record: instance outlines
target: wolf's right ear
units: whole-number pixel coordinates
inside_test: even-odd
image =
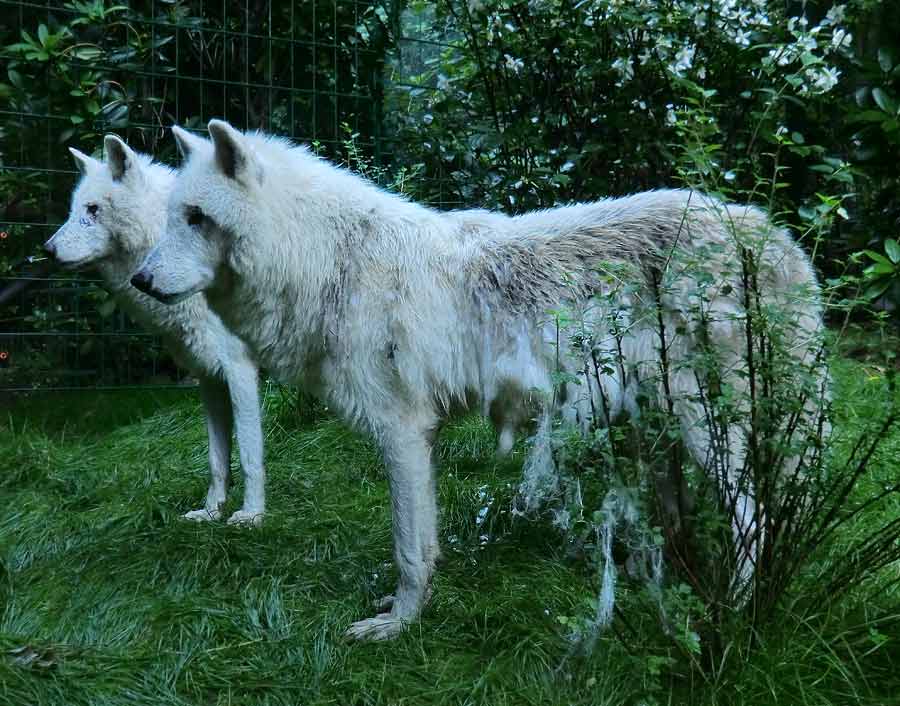
[[[85,154],[73,147],[69,147],[69,150],[73,157],[76,165],[80,173],[84,176],[91,169],[100,165],[99,161]]]
[[[183,160],[187,160],[193,152],[197,151],[199,147],[206,143],[204,139],[197,136],[182,128],[177,125],[173,125],[172,130],[179,152]]]

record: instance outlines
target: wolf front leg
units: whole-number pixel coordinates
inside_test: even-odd
[[[263,441],[259,392],[258,368],[247,359],[242,359],[230,362],[226,373],[244,481],[244,498],[242,508],[231,515],[228,524],[260,525],[265,512],[265,474],[263,458]]]
[[[381,438],[390,485],[395,559],[399,574],[399,581],[395,594],[379,601],[378,605],[385,610],[390,605],[390,611],[352,624],[345,635],[360,640],[383,640],[395,637],[412,621],[418,617],[430,593],[430,582],[439,551],[437,528],[438,515],[434,477],[431,459],[430,430],[421,428],[415,430],[398,425]]]
[[[185,513],[183,517],[190,520],[199,521],[218,520],[221,516],[221,509],[226,499],[228,485],[231,447],[232,409],[227,386],[219,380],[209,377],[205,377],[200,380],[201,398],[205,409],[209,448],[208,453],[210,477],[210,482],[204,507]]]

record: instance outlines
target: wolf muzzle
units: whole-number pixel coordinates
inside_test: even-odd
[[[132,277],[130,281],[133,286],[140,291],[151,296],[155,296],[152,289],[153,276],[146,274],[142,269]]]
[[[43,249],[54,262],[57,258],[57,248],[53,241],[60,233],[64,232],[66,226],[65,224],[57,230],[43,245]]]

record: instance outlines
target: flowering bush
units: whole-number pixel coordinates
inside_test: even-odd
[[[476,204],[513,211],[670,185],[677,181],[678,116],[702,99],[716,136],[716,165],[733,180],[732,186],[753,190],[753,173],[769,173],[779,163],[781,188],[775,206],[798,226],[814,217],[820,204],[816,195],[826,181],[840,182],[843,194],[851,193],[860,174],[849,166],[853,146],[860,143],[849,117],[886,92],[853,97],[866,62],[855,55],[854,24],[873,25],[882,3],[824,5],[820,8],[756,0],[527,0],[444,0],[436,5],[412,3],[403,18],[407,36],[419,21],[418,38],[438,43],[432,53],[416,63],[411,51],[402,52],[397,74],[405,76],[389,95],[400,135],[399,148],[407,162],[420,163],[439,180],[423,181],[423,197],[449,205]],[[829,243],[836,253],[847,254],[847,244]],[[851,233],[846,223],[838,223],[836,231]],[[772,157],[776,150],[786,153],[779,161]]]

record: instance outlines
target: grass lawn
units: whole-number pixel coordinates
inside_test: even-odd
[[[61,393],[14,400],[0,412],[0,704],[71,706],[79,704],[282,704],[292,706],[378,704],[854,704],[900,704],[900,568],[895,567],[850,595],[842,606],[824,607],[801,619],[792,609],[749,650],[738,640],[719,665],[701,672],[663,636],[654,617],[623,591],[621,625],[600,638],[591,657],[576,655],[559,616],[583,615],[596,589],[595,571],[582,559],[569,557],[560,535],[547,524],[514,522],[505,509],[520,472],[521,450],[503,462],[493,460],[494,435],[477,419],[462,419],[445,431],[438,454],[444,555],[436,577],[434,596],[422,620],[400,639],[384,644],[348,644],[341,637],[349,622],[372,614],[372,601],[393,589],[388,489],[378,455],[369,443],[326,414],[301,424],[292,418],[274,391],[267,396],[266,425],[269,515],[260,529],[182,522],[178,515],[201,505],[207,478],[205,433],[198,396],[191,390]],[[838,365],[839,424],[846,429],[860,429],[878,409],[881,382],[860,364]],[[896,476],[900,434],[881,448],[875,484]],[[840,559],[840,540],[810,576]],[[480,527],[474,519],[492,496],[486,520]],[[239,477],[227,512],[237,508],[240,496]],[[897,502],[884,511],[900,514]]]

